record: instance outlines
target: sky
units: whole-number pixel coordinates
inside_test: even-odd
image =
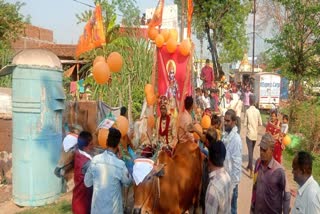
[[[25,3],[20,12],[26,16],[30,15],[31,19],[31,24],[37,26],[52,30],[54,35],[54,42],[61,44],[77,44],[79,38],[83,31],[84,23],[80,24],[77,24],[76,14],[79,14],[86,10],[90,10],[93,9],[77,2],[77,0],[19,0]],[[136,0],[138,6],[142,15],[147,8],[155,8],[159,0]],[[256,56],[266,48],[262,38],[267,36],[260,33],[256,38]],[[252,34],[250,34],[252,27],[252,19],[249,15],[248,22],[248,27],[247,31],[250,45],[252,42]],[[207,49],[208,45],[206,39],[203,48],[204,58],[211,58],[208,50]],[[195,46],[197,48],[196,53],[199,57],[200,49],[200,45],[198,41],[192,40],[196,43]],[[94,5],[93,0],[78,0],[87,4]],[[173,0],[166,0],[164,4],[168,5],[173,4]],[[251,44],[248,50],[248,55],[251,56],[252,51]],[[11,3],[17,2],[14,0],[5,0]]]
[[[86,10],[91,10],[92,8],[81,4],[73,0],[20,0],[20,2],[24,2],[25,6],[21,8],[21,13],[26,16],[29,15],[31,16],[31,24],[37,26],[53,30],[54,36],[54,42],[64,44],[76,44],[79,38],[83,31],[84,24],[77,24],[76,14],[79,14]],[[144,13],[146,8],[153,8],[157,6],[158,0],[136,0],[138,6],[141,12],[141,14]],[[94,5],[93,0],[78,0],[84,3],[91,5]],[[166,5],[173,3],[173,0],[167,0]],[[8,2],[13,3],[18,1],[12,0],[5,0]]]

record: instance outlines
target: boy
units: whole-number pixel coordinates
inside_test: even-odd
[[[288,124],[288,115],[286,115],[284,114],[282,119],[281,128],[281,140],[280,138],[281,142],[284,136],[285,137],[288,132],[289,127]],[[285,145],[283,144],[281,144],[281,146],[283,150],[285,149]]]
[[[287,134],[289,126],[288,125],[288,115],[283,115],[281,127],[281,132],[283,136],[283,137]]]

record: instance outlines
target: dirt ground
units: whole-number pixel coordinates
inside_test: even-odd
[[[243,155],[242,174],[240,183],[239,187],[238,208],[238,214],[249,214],[251,196],[252,186],[252,179],[250,179],[248,174],[245,168],[247,165],[248,157],[248,153],[246,144],[245,140],[246,130],[242,127],[241,133],[243,148]],[[14,204],[11,199],[11,195],[12,187],[9,185],[0,185],[0,207],[1,213],[11,214],[12,213],[16,213],[29,208],[22,208]],[[3,147],[11,150],[11,143],[8,144],[4,143],[4,139],[11,139],[11,133],[12,132],[8,133],[9,128],[7,128],[11,126],[11,120],[4,122],[0,121],[0,131],[2,139],[0,145],[0,152]],[[286,173],[288,178],[290,189],[297,189],[297,186],[293,180],[291,169],[286,169]],[[67,200],[71,202],[72,193],[67,193],[62,196],[59,200]],[[262,125],[259,129],[259,134],[257,144],[260,142],[261,137],[264,133],[265,128]],[[259,148],[260,147],[256,146],[254,152],[254,162],[259,156]],[[131,191],[129,202],[131,205],[133,198],[133,196]],[[295,199],[291,197],[292,206]]]

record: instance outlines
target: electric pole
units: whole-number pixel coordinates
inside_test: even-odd
[[[252,77],[254,74],[254,69],[255,59],[254,61],[255,53],[255,26],[256,10],[256,0],[253,0],[253,34],[252,49]]]

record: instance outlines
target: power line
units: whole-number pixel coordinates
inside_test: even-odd
[[[92,8],[94,8],[96,7],[89,4],[76,0],[71,0],[73,1],[84,5]]]
[[[89,4],[76,0],[71,0],[80,4],[82,4],[91,8],[95,8],[96,7]],[[118,16],[123,17],[123,15],[121,14],[114,13]]]

